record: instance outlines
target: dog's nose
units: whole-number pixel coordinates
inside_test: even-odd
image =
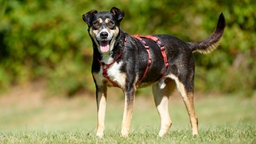
[[[106,32],[102,32],[101,31],[100,36],[102,39],[106,39],[108,37],[108,33]]]

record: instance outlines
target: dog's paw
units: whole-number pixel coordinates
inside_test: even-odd
[[[193,130],[192,132],[192,136],[198,136],[199,134],[198,135],[198,130]]]
[[[99,138],[103,138],[104,134],[103,132],[97,132],[96,136]]]
[[[158,136],[160,137],[164,137],[167,132],[162,130],[160,130]]]
[[[129,131],[127,130],[122,130],[121,133],[121,137],[128,137]]]

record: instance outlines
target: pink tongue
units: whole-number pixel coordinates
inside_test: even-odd
[[[100,48],[101,52],[104,52],[102,53],[107,52],[109,51],[109,45],[108,41],[103,41],[101,42],[100,43]]]

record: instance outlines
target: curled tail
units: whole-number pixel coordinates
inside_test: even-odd
[[[219,17],[217,26],[214,31],[209,37],[204,40],[200,42],[195,42],[197,43],[190,42],[188,43],[190,48],[191,48],[193,52],[197,52],[205,54],[207,54],[211,52],[216,49],[220,41],[224,31],[225,25],[225,19],[223,13],[221,13]]]

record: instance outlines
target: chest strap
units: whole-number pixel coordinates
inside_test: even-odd
[[[115,87],[119,87],[120,89],[120,87],[117,83],[112,80],[111,79],[108,75],[108,68],[110,67],[121,57],[122,53],[121,53],[113,60],[114,61],[109,64],[104,64],[106,63],[102,62],[98,59],[98,61],[102,68],[102,72],[104,73],[102,73],[105,78]]]
[[[108,76],[108,70],[120,57],[121,59],[121,57],[123,53],[122,51],[111,63],[107,64],[103,63],[105,62],[100,62],[102,61],[98,59],[98,61],[100,65],[102,68],[102,74],[114,87],[118,87],[121,88],[119,85]],[[126,39],[125,37],[124,44],[124,49],[126,44]]]
[[[165,64],[165,71],[161,78],[159,79],[162,79],[166,74],[167,70],[169,66],[169,65],[166,52],[164,45],[159,39],[159,38],[156,37],[151,35],[144,36],[134,35],[135,38],[141,41],[145,48],[147,52],[148,56],[148,61],[146,69],[144,71],[142,78],[138,81],[136,85],[138,86],[140,85],[142,81],[145,77],[152,62],[152,58],[150,52],[149,47],[143,38],[145,39],[149,39],[153,41],[157,44],[161,51],[162,56]]]

